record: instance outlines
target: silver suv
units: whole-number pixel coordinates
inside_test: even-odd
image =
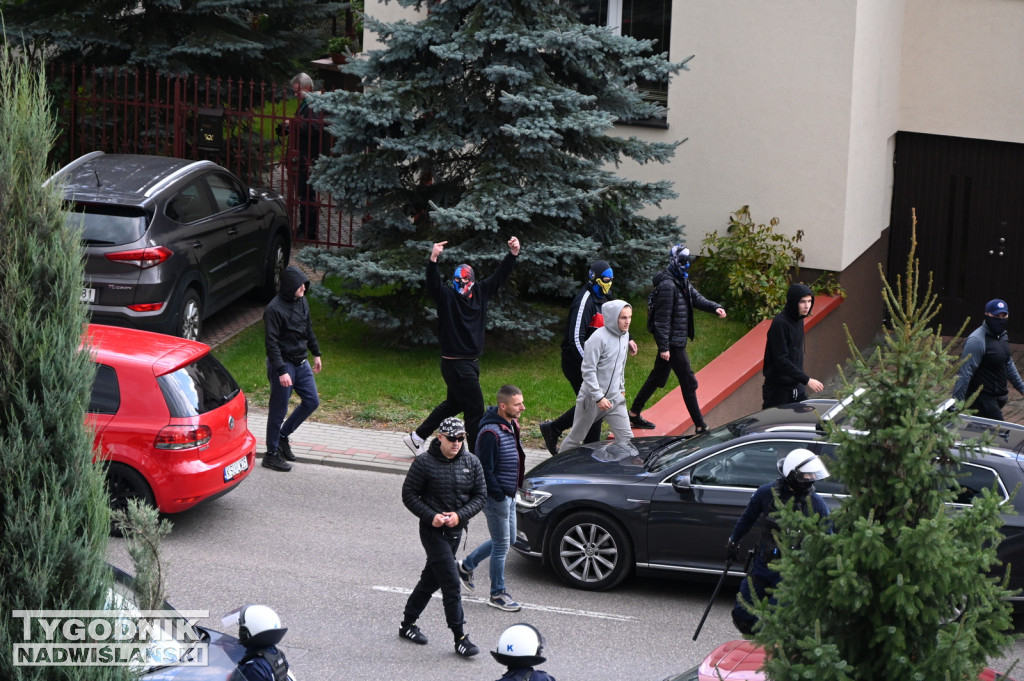
[[[269,190],[246,187],[226,169],[209,161],[194,161],[158,156],[91,152],[67,164],[46,182],[58,182],[69,205],[68,226],[81,231],[86,273],[81,299],[89,307],[93,322],[151,330],[197,340],[203,319],[257,286],[268,299],[278,291],[280,275],[290,258],[290,231],[283,197]]]

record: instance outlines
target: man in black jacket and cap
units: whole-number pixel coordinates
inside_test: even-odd
[[[763,409],[805,400],[807,388],[814,393],[821,392],[824,386],[821,382],[808,376],[803,370],[804,350],[804,319],[810,315],[814,302],[814,297],[810,288],[802,283],[794,283],[788,288],[786,304],[782,312],[775,316],[768,330],[763,365],[764,382],[762,387]]]
[[[289,471],[295,458],[290,447],[289,437],[320,404],[314,374],[322,370],[321,353],[313,330],[308,303],[304,296],[310,285],[308,278],[297,267],[289,266],[282,273],[279,293],[268,305],[264,313],[267,372],[270,388],[266,441],[267,449],[261,466],[279,471]],[[291,394],[293,390],[300,396],[300,403],[285,421]],[[313,354],[313,366],[308,361],[309,353]]]
[[[462,657],[472,657],[480,652],[464,632],[465,619],[461,599],[461,587],[455,557],[463,531],[469,520],[483,508],[486,496],[486,486],[480,461],[465,447],[466,431],[462,419],[450,417],[441,422],[437,436],[429,445],[425,453],[413,460],[402,488],[402,502],[419,520],[419,536],[426,554],[426,562],[419,579],[406,603],[399,633],[400,638],[422,645],[428,644],[428,639],[415,623],[435,592],[440,588],[447,623],[454,636],[455,652]]]
[[[955,399],[963,401],[980,389],[977,397],[972,405],[978,416],[1003,421],[1002,409],[1008,401],[1008,381],[1024,395],[1024,383],[1014,363],[1010,349],[1006,329],[1008,322],[1008,305],[1003,299],[993,299],[986,304],[984,322],[966,339],[961,356],[961,364],[953,393]]]

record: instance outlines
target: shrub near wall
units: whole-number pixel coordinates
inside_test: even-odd
[[[803,251],[796,245],[802,240],[804,230],[798,230],[793,237],[775,231],[781,220],[772,218],[767,225],[754,223],[748,205],[731,214],[726,234],[710,233],[702,243],[701,257],[695,265],[696,283],[704,295],[723,304],[732,316],[752,327],[764,319],[770,319],[783,308],[792,273],[799,271],[799,265],[804,259]]]

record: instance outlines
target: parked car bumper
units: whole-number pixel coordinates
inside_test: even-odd
[[[160,484],[153,484],[157,505],[163,512],[174,513],[186,510],[201,502],[221,495],[232,489],[248,476],[255,464],[255,437],[248,431],[242,445],[225,452],[214,460],[204,461],[198,458],[191,458],[160,470],[160,478],[167,478]],[[225,472],[228,467],[233,465],[240,468],[229,480],[225,480]],[[177,484],[172,484],[171,480],[178,480]],[[240,465],[240,461],[245,461],[244,466]]]

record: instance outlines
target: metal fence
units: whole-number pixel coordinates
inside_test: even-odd
[[[300,194],[297,181],[299,160],[298,135],[288,135],[288,124],[297,106],[289,84],[224,79],[200,76],[169,76],[141,71],[104,72],[80,65],[52,67],[49,77],[56,101],[59,136],[52,161],[60,166],[88,152],[156,154],[198,160],[209,159],[231,170],[245,183],[274,190],[285,195],[295,242],[325,246],[352,246],[355,217],[341,212],[326,193],[311,193],[308,204]],[[297,233],[300,211],[318,215],[318,229],[315,236]],[[321,136],[315,136],[330,140],[325,130]],[[330,150],[330,143],[325,143],[322,150]]]

